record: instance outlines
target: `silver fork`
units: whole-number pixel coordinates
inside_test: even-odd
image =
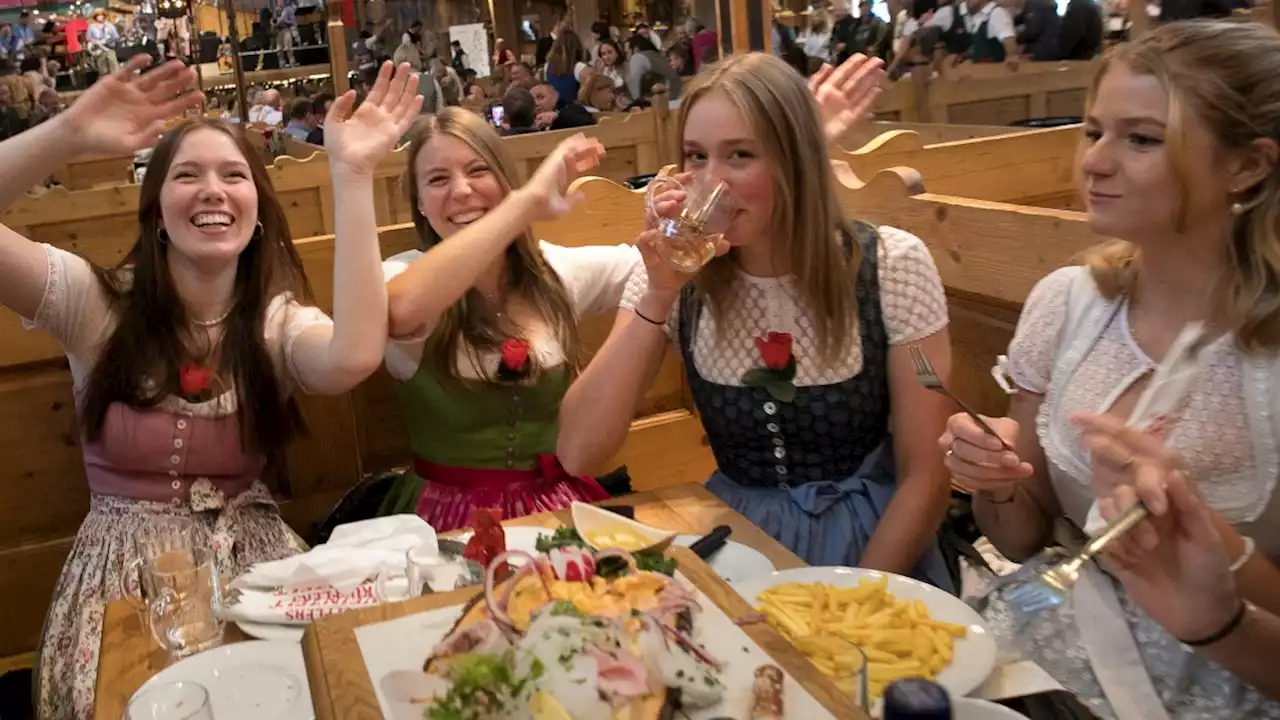
[[[1109,523],[1103,531],[1088,541],[1080,551],[1063,562],[1053,565],[1025,584],[1016,585],[1005,594],[1006,598],[1019,621],[1024,622],[1037,613],[1061,604],[1069,594],[1080,576],[1081,569],[1112,542],[1125,534],[1149,515],[1147,507],[1139,502]]]
[[[1014,448],[1006,442],[973,410],[963,401],[948,390],[942,382],[931,363],[919,346],[912,344],[907,347],[912,359],[914,372],[917,378],[926,388],[949,398],[964,412],[987,434],[999,440],[1004,449],[1011,452],[1017,452]]]

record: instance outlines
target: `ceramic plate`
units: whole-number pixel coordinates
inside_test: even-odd
[[[246,641],[217,648],[191,656],[163,670],[146,683],[139,692],[160,684],[182,681],[196,682],[208,690],[214,717],[241,720],[314,720],[315,716],[302,651],[298,643],[274,641]]]
[[[1026,716],[1011,709],[989,701],[973,698],[958,698],[953,701],[953,720],[1029,720]]]
[[[239,628],[248,636],[263,640],[301,643],[306,626],[269,624],[244,621],[235,621]]]
[[[705,562],[726,581],[732,584],[766,576],[774,571],[774,566],[768,558],[753,548],[738,542],[728,541],[725,546],[715,553]],[[678,535],[672,544],[688,547],[701,538],[696,535]]]
[[[888,591],[899,599],[923,601],[934,619],[968,627],[968,634],[955,642],[955,655],[951,664],[938,674],[937,681],[954,696],[966,695],[982,684],[995,667],[997,656],[996,643],[978,614],[961,600],[937,588],[907,577],[858,568],[836,567],[809,567],[775,572],[771,575],[733,584],[734,589],[748,602],[754,606],[760,593],[768,588],[787,583],[820,583],[840,587],[855,587],[865,580],[877,581],[888,575]]]

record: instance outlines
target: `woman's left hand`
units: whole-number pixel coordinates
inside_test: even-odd
[[[407,63],[393,69],[392,63],[386,61],[380,70],[375,83],[365,100],[353,111],[356,96],[354,91],[349,91],[334,102],[325,120],[325,149],[329,154],[332,165],[356,175],[372,176],[382,158],[392,150],[418,117],[424,99],[417,92],[417,76]]]
[[[1177,456],[1157,437],[1131,427],[1109,415],[1080,414],[1071,419],[1082,429],[1082,440],[1092,453],[1093,485],[1104,517],[1109,520],[1140,500],[1145,503],[1152,517],[1124,538],[1118,539],[1107,551],[1115,575],[1124,585],[1130,596],[1157,622],[1178,639],[1204,638],[1224,627],[1240,606],[1227,550],[1213,523],[1211,512],[1181,469]]]
[[[809,86],[820,108],[826,138],[829,143],[837,142],[852,130],[872,117],[872,108],[884,89],[887,80],[883,61],[878,58],[870,58],[860,53],[852,56],[837,68],[824,64],[820,70],[811,77]]]

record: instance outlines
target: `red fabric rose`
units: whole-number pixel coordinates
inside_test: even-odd
[[[185,363],[180,366],[180,387],[183,394],[192,396],[201,394],[209,385],[212,375],[211,369],[194,363]]]
[[[529,341],[522,339],[505,339],[501,346],[502,366],[510,372],[521,372],[527,364],[529,351]]]
[[[769,332],[767,338],[755,337],[755,343],[762,360],[768,369],[778,371],[785,370],[791,362],[793,338],[791,334],[787,333]]]

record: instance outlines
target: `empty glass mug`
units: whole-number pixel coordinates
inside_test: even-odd
[[[646,188],[646,213],[655,220],[661,239],[657,247],[660,256],[675,269],[688,273],[696,272],[714,257],[717,243],[732,221],[733,213],[726,183],[703,178],[682,181],[670,176],[661,176],[653,179]],[[657,200],[662,194],[673,190],[684,191],[685,202],[673,216],[661,216],[657,211]]]
[[[194,547],[184,563],[173,556],[166,556],[169,561],[162,565],[144,565],[144,572],[148,572],[154,586],[153,595],[145,601],[147,625],[154,639],[176,660],[218,646],[222,640],[224,624],[222,588],[212,550],[205,547]]]
[[[165,571],[190,566],[192,551],[199,543],[198,534],[202,536],[190,518],[158,516],[150,519],[140,528],[134,538],[134,552],[130,559],[126,559],[120,578],[120,594],[134,606],[145,627],[148,602],[154,598],[157,588],[153,574],[155,570]],[[136,582],[136,594],[132,588]]]

